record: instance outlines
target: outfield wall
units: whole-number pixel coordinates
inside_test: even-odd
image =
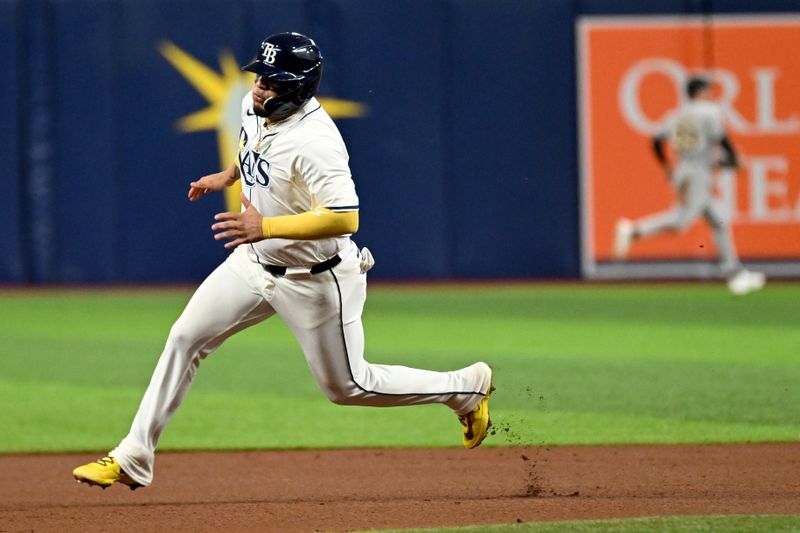
[[[582,273],[576,78],[576,20],[585,15],[691,14],[701,16],[757,9],[777,12],[800,11],[800,2],[780,0],[604,0],[484,0],[297,0],[248,1],[244,0],[5,0],[0,3],[0,162],[2,166],[0,282],[191,281],[203,278],[226,254],[209,229],[213,214],[227,207],[222,194],[191,205],[185,196],[189,181],[228,165],[235,143],[226,109],[235,105],[243,87],[241,78],[226,66],[246,62],[266,33],[293,29],[315,37],[327,58],[321,91],[347,142],[361,204],[361,228],[355,241],[372,249],[377,259],[376,278],[439,278],[576,277]]]

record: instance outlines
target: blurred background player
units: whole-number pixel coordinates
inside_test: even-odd
[[[737,156],[724,128],[721,108],[712,100],[710,80],[703,77],[691,77],[686,84],[687,100],[662,123],[653,138],[653,148],[655,155],[677,193],[678,199],[670,210],[645,217],[635,221],[623,218],[617,222],[614,246],[614,259],[620,261],[626,258],[633,243],[640,238],[667,232],[683,232],[702,215],[712,227],[722,273],[727,279],[728,287],[734,294],[741,295],[763,288],[765,281],[765,274],[746,270],[741,264],[736,253],[730,225],[713,196],[713,174],[716,166],[738,168]],[[668,139],[680,161],[674,169],[665,153],[664,144]]]

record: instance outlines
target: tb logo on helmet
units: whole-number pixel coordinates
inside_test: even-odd
[[[264,45],[264,49],[262,55],[264,59],[264,63],[270,64],[270,65],[274,64],[277,52],[279,51],[279,48],[272,43],[266,42]]]

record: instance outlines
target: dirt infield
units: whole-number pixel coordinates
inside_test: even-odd
[[[515,522],[520,521],[604,518],[656,515],[722,514],[800,514],[800,443],[704,446],[631,446],[524,448],[361,450],[165,453],[158,455],[155,484],[133,492],[121,485],[104,490],[77,484],[71,477],[72,467],[97,457],[81,455],[0,456],[0,531],[263,531],[296,532],[337,531]]]

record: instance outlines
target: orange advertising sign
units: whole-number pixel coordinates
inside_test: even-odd
[[[651,138],[667,114],[681,104],[687,78],[702,73],[714,81],[714,95],[722,111],[727,133],[742,162],[738,171],[718,171],[716,188],[718,204],[731,223],[735,246],[742,261],[773,275],[800,275],[800,76],[800,17],[764,17],[754,16],[687,17],[585,17],[578,22],[579,114],[581,141],[582,228],[582,269],[586,277],[673,276],[713,275],[717,252],[711,229],[701,218],[683,232],[661,234],[635,242],[624,264],[612,260],[615,224],[620,218],[637,219],[669,209],[677,197],[651,150]]]

